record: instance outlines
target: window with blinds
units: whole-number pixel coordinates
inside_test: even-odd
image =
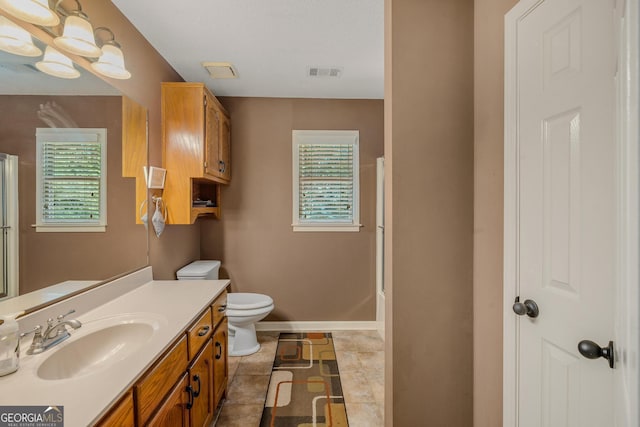
[[[359,231],[359,190],[358,131],[293,131],[293,167],[294,171],[293,196],[293,223],[294,231]]]
[[[37,129],[36,137],[37,141],[37,214],[36,231],[106,231],[106,129]]]

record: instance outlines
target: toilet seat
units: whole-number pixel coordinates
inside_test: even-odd
[[[270,313],[274,308],[273,303],[267,306],[254,309],[238,309],[232,308],[230,309],[228,304],[226,311],[226,317],[248,317],[261,315],[266,313]]]
[[[227,311],[232,310],[255,310],[265,308],[273,305],[273,299],[267,295],[255,293],[229,293],[227,296]]]

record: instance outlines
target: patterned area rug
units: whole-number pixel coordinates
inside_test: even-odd
[[[331,333],[281,333],[279,339],[267,396],[262,416],[260,427],[337,427],[348,426],[347,417],[334,347]]]

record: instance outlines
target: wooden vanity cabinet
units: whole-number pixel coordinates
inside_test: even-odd
[[[226,318],[216,329],[213,335],[213,368],[214,372],[213,377],[214,382],[213,387],[214,394],[213,401],[213,406],[217,407],[226,394],[226,390],[228,378],[228,374],[227,359],[228,355],[227,351],[228,335],[228,322]]]
[[[97,425],[101,427],[134,427],[135,425],[133,395],[132,391],[128,391],[122,399],[112,408],[110,410],[101,420]]]
[[[219,184],[229,184],[231,177],[230,141],[230,119],[226,110],[203,83],[188,83],[171,82],[162,84],[162,126],[164,163],[167,173],[163,197],[167,203],[169,213],[168,224],[192,224],[198,216],[208,215],[220,217],[220,202]],[[210,200],[214,206],[208,206],[197,203],[204,200]]]
[[[209,426],[226,392],[227,378],[227,345],[228,323],[225,317],[227,294],[224,290],[207,308],[202,311],[173,344],[141,377],[134,385],[96,424],[97,426],[140,427],[144,426],[199,427]]]
[[[143,426],[157,409],[169,391],[173,388],[179,377],[186,371],[188,364],[187,338],[184,334],[181,339],[168,351],[164,357],[151,368],[137,383],[134,387],[134,393],[136,405],[136,417],[138,426]]]
[[[213,388],[214,382],[214,363],[212,345],[212,339],[208,340],[197,357],[192,363],[189,369],[189,387],[192,394],[192,406],[190,409],[190,427],[208,426],[213,417],[216,406],[214,406],[214,392]]]
[[[189,406],[188,380],[187,373],[183,375],[160,406],[157,411],[147,424],[137,424],[142,425],[156,427],[189,427],[189,413],[188,404]]]

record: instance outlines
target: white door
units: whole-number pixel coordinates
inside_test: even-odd
[[[513,408],[505,408],[504,425],[522,427],[613,426],[613,370],[606,359],[589,360],[579,353],[578,342],[590,340],[604,347],[614,338],[614,304],[616,276],[616,158],[615,107],[616,41],[614,35],[614,2],[610,0],[524,0],[507,15],[507,36],[505,178],[505,297],[520,297],[520,304],[529,299],[537,304],[540,315],[531,318],[523,305],[516,305],[521,315],[505,311],[505,346],[513,345],[513,358],[505,352],[505,394],[513,392]]]

